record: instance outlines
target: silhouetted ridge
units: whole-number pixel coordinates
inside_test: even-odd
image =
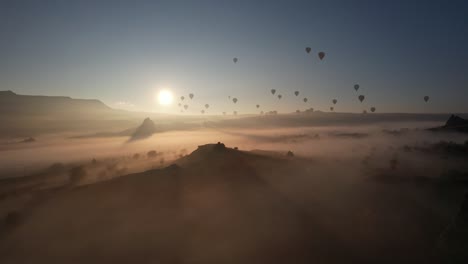
[[[445,125],[445,127],[455,127],[464,126],[468,126],[468,120],[466,120],[460,117],[455,115],[451,115],[449,119],[447,121]]]
[[[73,99],[69,97],[57,96],[43,96],[19,95],[11,91],[0,91],[0,114],[5,115],[16,115],[20,114],[27,115],[32,115],[36,116],[40,115],[55,116],[84,114],[88,113],[105,112],[113,110],[99,100],[91,99]]]
[[[131,137],[130,141],[131,140],[135,140],[147,138],[149,137],[156,132],[156,126],[153,121],[149,118],[145,118],[143,122],[136,130]]]

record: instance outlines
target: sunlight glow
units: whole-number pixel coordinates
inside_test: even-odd
[[[173,101],[173,95],[171,91],[167,90],[164,89],[164,90],[159,91],[158,96],[157,94],[157,99],[160,105],[166,105],[164,106],[171,105]]]

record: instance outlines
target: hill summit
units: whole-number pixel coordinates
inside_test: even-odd
[[[147,138],[149,137],[156,132],[156,126],[153,121],[149,118],[145,118],[143,122],[135,131],[129,140],[132,141]]]

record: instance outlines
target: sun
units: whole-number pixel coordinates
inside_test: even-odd
[[[166,106],[172,104],[173,100],[173,95],[171,91],[167,90],[160,90],[157,96],[158,103],[161,105],[165,105]]]

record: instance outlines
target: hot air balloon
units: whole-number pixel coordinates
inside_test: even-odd
[[[186,97],[182,96],[179,98],[183,101],[185,98]]]
[[[272,96],[273,95],[277,92],[276,91],[275,89],[271,89]]]
[[[226,112],[222,112],[223,115],[226,115]]]
[[[309,100],[307,98],[303,98],[304,103],[305,103]]]
[[[193,99],[194,95],[195,94],[191,93],[189,95],[190,99]]]
[[[430,98],[428,97],[430,96],[424,96],[424,101],[427,102],[428,102]]]
[[[280,94],[277,96],[279,100],[282,98],[282,95]]]
[[[237,111],[233,111],[233,114],[236,115],[237,115]]]
[[[233,62],[236,63],[237,63],[238,59],[239,58],[234,57],[236,58],[233,58]]]
[[[296,110],[296,113],[300,113],[300,110]]]
[[[229,94],[228,99],[231,99],[231,96]]]
[[[334,111],[334,107],[330,107],[330,111]]]
[[[206,112],[203,110],[201,110],[201,113],[204,114]]]
[[[310,47],[306,47],[305,49],[308,54],[311,52],[311,48]]]
[[[360,88],[359,84],[355,84],[354,87],[355,91],[358,91],[359,87]]]
[[[365,110],[364,109],[362,113],[364,114],[367,114],[367,111]]]
[[[205,108],[209,109],[207,108],[209,108],[209,104],[205,104]]]
[[[259,108],[261,106],[257,104],[256,107],[257,108]]]
[[[360,101],[360,102],[364,102],[363,101],[365,98],[365,96],[363,95],[359,95],[358,98]]]
[[[188,109],[188,105],[184,105],[184,109],[187,110]]]
[[[370,108],[371,112],[375,112],[376,110],[376,108],[374,107],[372,107]]]
[[[299,91],[295,91],[294,93],[296,97],[297,96],[299,95]]]
[[[336,104],[338,102],[336,101],[338,100],[334,99],[332,100],[333,104]]]
[[[233,98],[232,101],[235,103],[237,103],[238,99],[237,98]]]
[[[319,52],[318,55],[319,59],[322,60],[323,60],[324,56],[325,58],[325,53],[323,52]]]

